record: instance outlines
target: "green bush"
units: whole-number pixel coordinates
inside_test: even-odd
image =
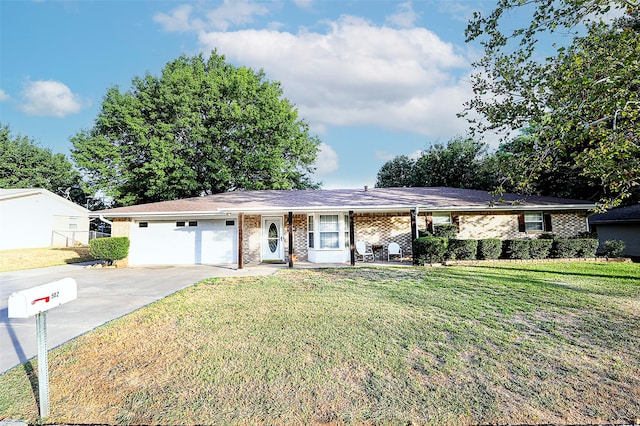
[[[418,231],[418,237],[421,238],[425,238],[433,236],[433,235],[431,232],[426,229],[421,229],[419,230]]]
[[[530,240],[530,257],[533,259],[545,259],[549,257],[552,249],[553,243],[553,239],[542,238],[544,239],[540,239]]]
[[[553,257],[560,258],[573,258],[577,257],[578,245],[574,239],[564,238],[555,238],[552,251]]]
[[[470,239],[448,239],[448,247],[446,255],[447,259],[467,260],[471,260],[476,259],[478,246],[478,240]]]
[[[560,258],[592,257],[595,257],[598,246],[598,240],[593,238],[555,238],[552,250],[553,257]]]
[[[531,240],[523,239],[512,239],[510,240],[505,240],[503,243],[503,249],[502,254],[504,258],[509,259],[530,259],[531,246],[530,244]]]
[[[502,240],[495,238],[488,239],[484,239],[478,240],[477,255],[478,259],[497,259],[500,257],[502,250]]]
[[[413,249],[414,255],[414,265],[422,265],[442,262],[444,260],[447,249],[448,240],[445,238],[429,237],[414,239]]]
[[[108,237],[106,238],[96,238],[90,241],[89,246],[89,254],[96,259],[105,261],[109,264],[113,264],[113,261],[123,259],[127,257],[130,243],[129,238],[125,237]]]
[[[577,256],[582,258],[595,257],[599,243],[598,239],[590,238],[579,238],[575,240],[577,245]]]
[[[451,224],[445,224],[441,225],[437,225],[433,227],[433,236],[436,237],[451,239],[456,239],[458,232],[458,226]]]
[[[608,257],[613,258],[622,257],[624,253],[626,247],[626,243],[621,240],[606,240],[604,246],[604,254]]]

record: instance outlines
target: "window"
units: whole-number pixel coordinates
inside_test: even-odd
[[[233,220],[226,220],[226,221],[225,225],[228,226],[235,226],[235,221]]]
[[[142,228],[147,228],[148,226],[148,222],[139,222],[139,227]]]
[[[432,216],[432,222],[434,226],[441,225],[447,225],[452,223],[450,213],[433,213]]]
[[[177,221],[176,223],[176,227],[184,227],[185,225],[185,221]]]
[[[198,226],[198,222],[196,221],[189,221],[188,224],[188,226],[193,227]]]
[[[525,229],[527,232],[532,231],[543,231],[544,229],[543,214],[540,212],[530,212],[524,214]]]
[[[349,215],[344,215],[344,245],[345,249],[349,249],[350,247],[350,226]]]
[[[320,239],[319,241],[321,249],[335,249],[339,248],[339,224],[338,215],[319,215],[319,235]]]
[[[69,230],[77,230],[78,228],[78,218],[76,217],[70,217],[69,220]]]
[[[314,216],[308,216],[308,247],[310,248],[314,248],[315,244],[314,239]]]

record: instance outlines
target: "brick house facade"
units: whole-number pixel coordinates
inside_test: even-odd
[[[546,231],[564,237],[572,237],[588,230],[587,217],[594,205],[585,201],[543,197],[526,197],[514,194],[504,194],[498,202],[488,192],[450,188],[367,188],[359,190],[241,191],[194,198],[111,209],[92,213],[114,220],[113,235],[131,237],[134,263],[150,262],[169,263],[172,257],[161,256],[160,250],[188,254],[179,258],[184,263],[238,263],[238,267],[265,261],[289,262],[293,255],[300,261],[320,263],[348,262],[354,242],[363,241],[375,249],[379,259],[386,259],[386,248],[391,242],[399,243],[405,258],[412,255],[412,239],[422,230],[444,222],[458,225],[458,238],[465,239],[497,238],[501,239],[536,238]],[[290,234],[294,241],[289,244]]]

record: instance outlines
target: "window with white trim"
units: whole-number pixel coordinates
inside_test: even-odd
[[[308,247],[310,248],[314,248],[315,246],[314,221],[314,216],[309,214],[308,219]]]
[[[452,223],[450,213],[446,212],[447,213],[435,212],[433,213],[432,214],[432,222],[433,226],[442,225],[448,225]]]
[[[319,245],[321,249],[335,249],[339,248],[339,215],[321,215],[319,217]]]
[[[78,228],[78,218],[76,217],[69,217],[69,230],[77,230]]]
[[[344,215],[344,248],[349,250],[350,246],[350,226],[349,215]]]
[[[527,232],[532,231],[544,231],[544,220],[542,212],[528,212],[524,214],[525,229]]]

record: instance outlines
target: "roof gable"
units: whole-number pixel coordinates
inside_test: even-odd
[[[0,202],[17,198],[42,195],[53,200],[58,203],[63,204],[65,207],[75,209],[80,214],[85,215],[89,214],[89,210],[46,189],[42,188],[22,188],[8,189],[0,188]]]

